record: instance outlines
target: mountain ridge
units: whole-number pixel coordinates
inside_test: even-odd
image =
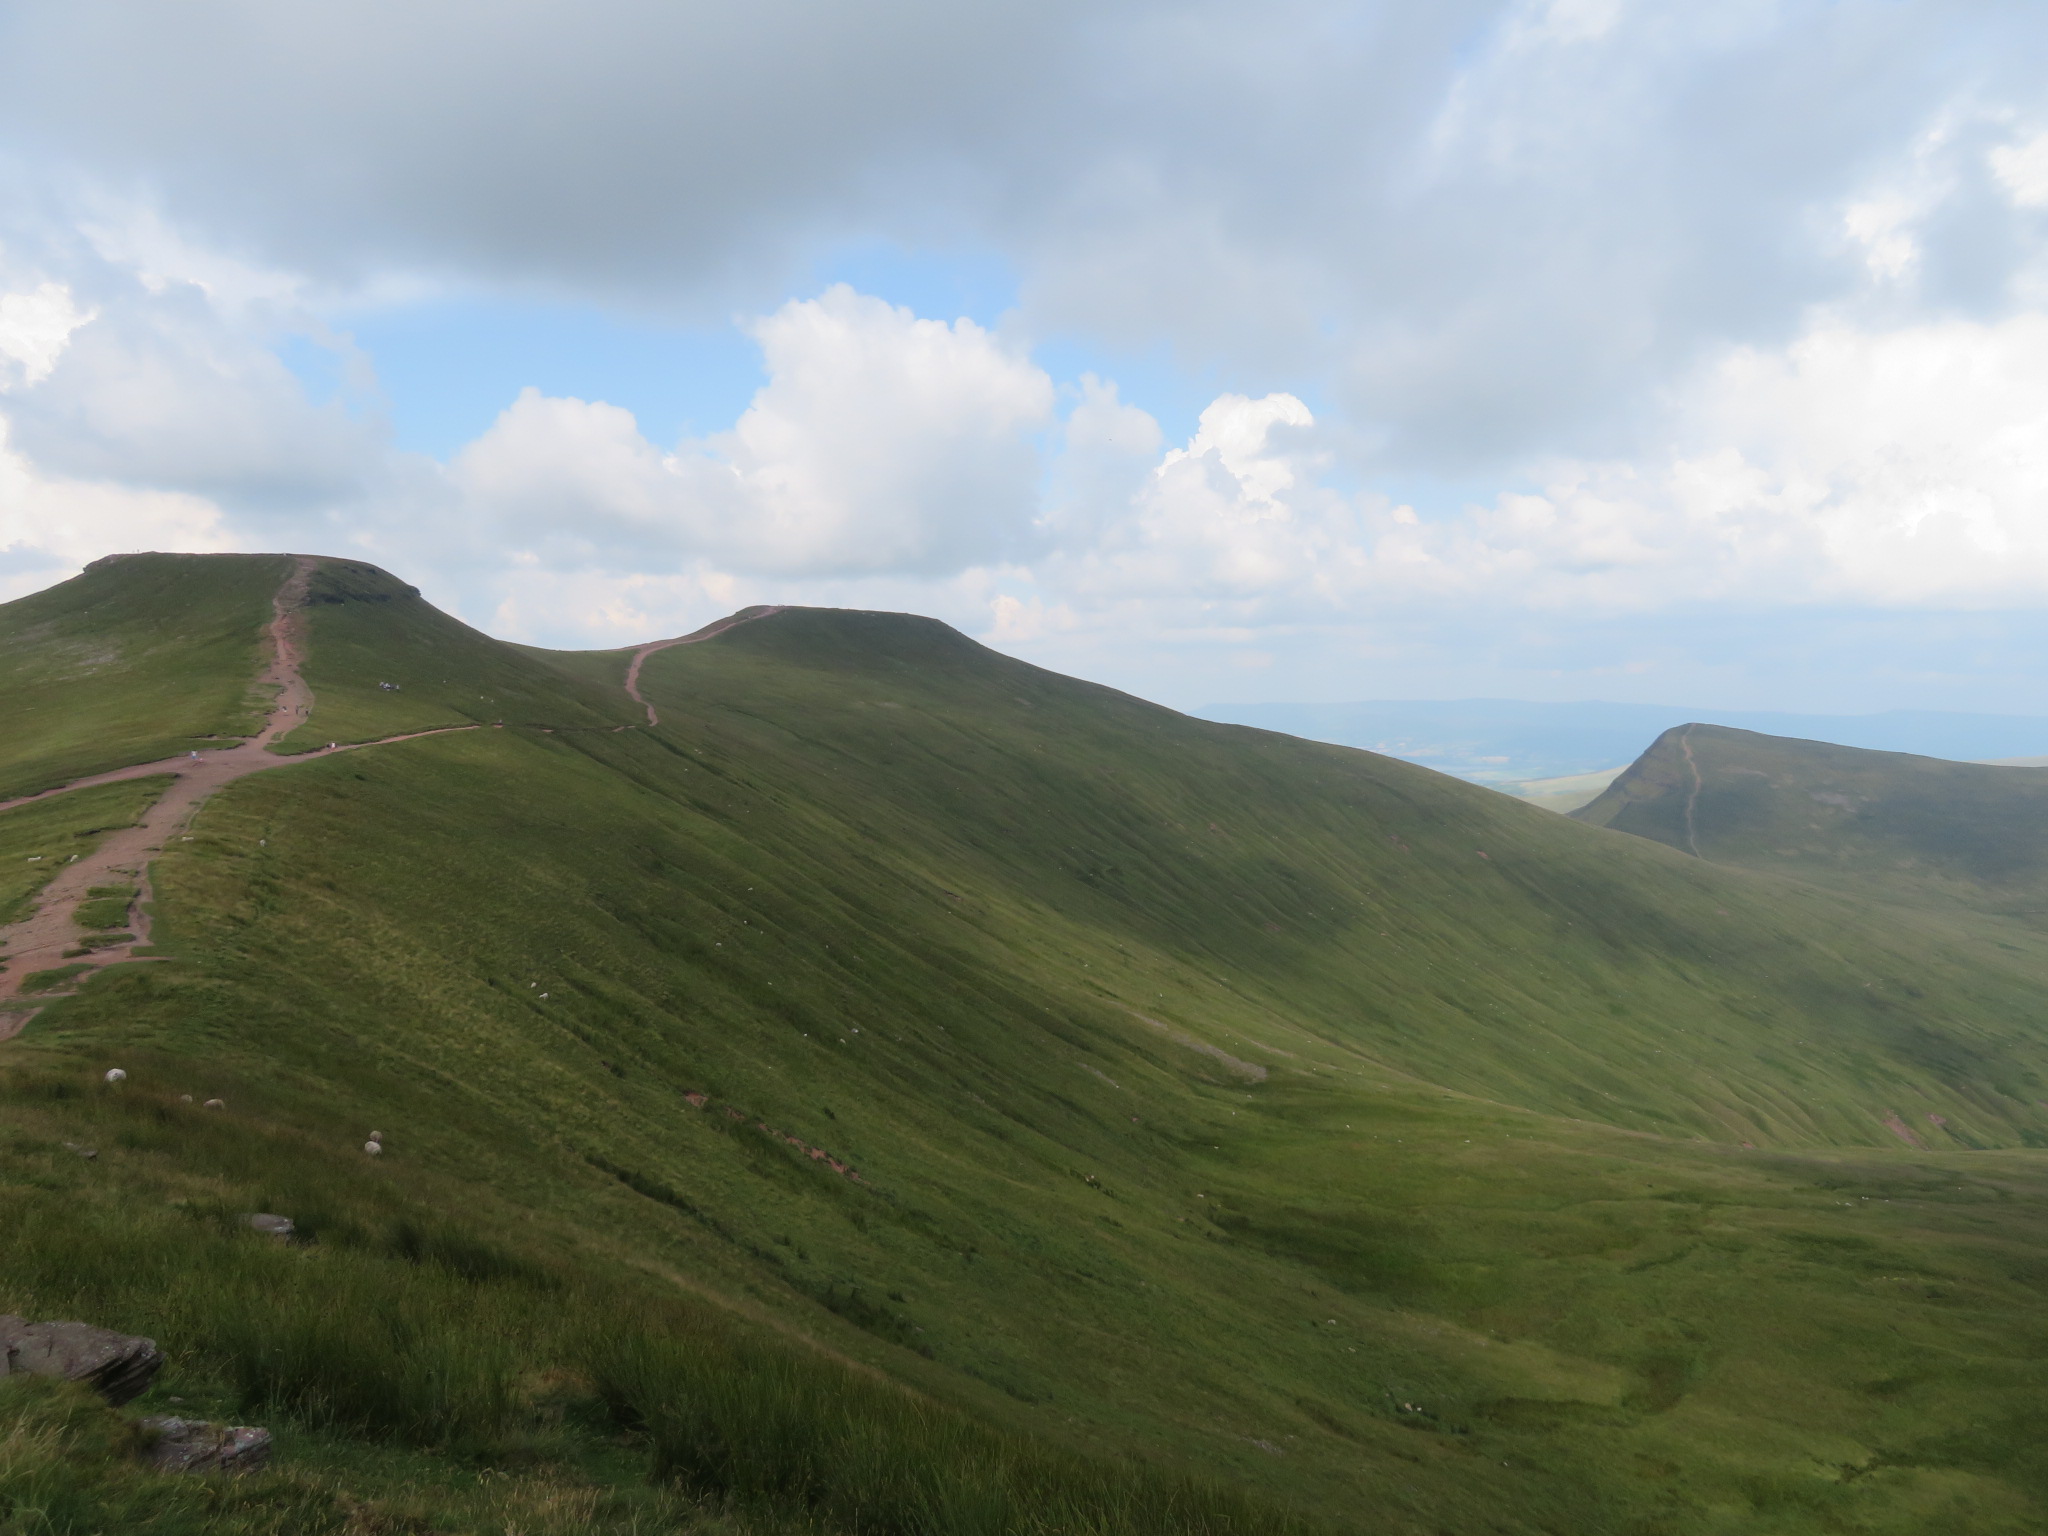
[[[2048,912],[2048,768],[1996,764],[1971,764],[1688,724],[1663,735],[1576,818],[1682,848],[1723,864],[1782,873],[1835,889],[1890,896],[1914,907],[2020,919],[2036,926]]]
[[[786,609],[691,644],[541,658],[425,616],[397,597],[303,608],[314,736],[387,744],[297,757],[221,789],[152,864],[155,961],[103,970],[0,1048],[0,1094],[18,1151],[0,1170],[0,1308],[37,1304],[158,1336],[176,1363],[165,1389],[281,1428],[278,1497],[314,1501],[326,1466],[379,1518],[453,1530],[521,1528],[627,1530],[672,1489],[677,1528],[929,1531],[1269,1530],[1720,1532],[1733,1508],[1754,1528],[1910,1532],[1947,1507],[1988,1531],[2027,1530],[2045,1487],[2029,1451],[2031,1267],[2048,1262],[2037,1005],[2043,957],[1896,923],[1849,900],[1574,823],[1407,764],[1187,717],[998,655],[930,620]],[[137,791],[116,783],[0,813],[0,856],[96,847]],[[243,1210],[290,1213],[317,1241],[284,1251],[237,1224]],[[578,714],[479,719],[515,689]],[[835,1358],[895,1395],[856,1399]],[[119,1471],[76,1474],[104,1510]],[[471,728],[387,742],[424,718]],[[461,1457],[493,1472],[437,1481]]]

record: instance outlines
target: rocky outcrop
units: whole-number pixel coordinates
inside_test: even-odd
[[[147,1437],[141,1455],[152,1466],[164,1472],[250,1472],[268,1464],[273,1439],[266,1429],[249,1426],[226,1426],[205,1421],[156,1416],[140,1421]]]
[[[51,1376],[86,1383],[115,1405],[126,1403],[146,1390],[163,1363],[155,1341],[71,1321],[30,1322],[12,1315],[0,1315],[0,1376],[15,1374]]]

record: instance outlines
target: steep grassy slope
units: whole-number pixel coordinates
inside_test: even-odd
[[[280,752],[302,751],[329,741],[362,741],[468,722],[550,725],[559,728],[607,728],[645,718],[612,677],[590,684],[536,660],[520,648],[495,641],[422,601],[418,590],[371,565],[328,558],[318,563],[309,580],[305,616],[310,651],[303,675],[315,694],[314,711],[307,724],[278,743]]]
[[[1060,992],[1154,1015],[1270,1065],[1308,1041],[1337,1043],[1391,1069],[1488,1097],[1645,1129],[1787,1141],[1886,1141],[1883,1106],[1892,1094],[1974,1100],[1971,1134],[2008,1143],[2041,1133],[2035,972],[1989,948],[1873,923],[1863,912],[1627,841],[1616,842],[1426,771],[1367,755],[1198,721],[1004,660],[927,621],[791,611],[708,644],[656,654],[642,676],[671,731],[697,744],[697,803],[795,866],[885,847],[958,928],[991,933],[1004,969],[1028,963]],[[830,837],[811,824],[824,811],[838,824]]]
[[[2048,920],[2048,769],[1969,764],[1695,725],[1668,731],[1598,799],[1577,813],[1579,819],[1686,849],[1714,862],[1764,870],[1936,909],[1960,909],[2020,919],[2033,928]]]
[[[274,1417],[292,1433],[279,1503],[337,1487],[468,1530],[603,1504],[584,1528],[629,1529],[641,1464],[770,1519],[870,1530],[1157,1529],[1258,1528],[1204,1494],[1165,1496],[1114,1458],[1212,1474],[1347,1530],[1409,1532],[2032,1531],[2048,1508],[2048,1470],[2038,1453],[2048,1182],[2025,1142],[2041,1134],[2035,957],[1893,926],[1853,905],[1582,826],[1394,762],[1185,718],[1002,659],[925,620],[793,610],[649,659],[659,730],[472,731],[298,765],[236,784],[156,866],[158,939],[177,961],[111,973],[44,1013],[0,1056],[8,1161],[0,1301],[152,1329],[172,1345],[184,1394]],[[414,1458],[420,1445],[503,1472],[508,1514]],[[290,1210],[321,1241],[281,1251],[234,1224],[248,1209]],[[385,679],[418,662],[416,637],[362,625],[368,670]],[[622,656],[525,660],[612,698]],[[120,1092],[77,1086],[116,1059],[134,1074]],[[920,1395],[859,1398],[878,1377]],[[226,1097],[218,1118],[178,1101]]]
[[[205,747],[213,738],[248,734],[256,728],[260,705],[250,688],[271,603],[289,565],[282,556],[205,556],[145,554],[99,560],[78,578],[0,608],[0,800],[37,791],[79,776]]]

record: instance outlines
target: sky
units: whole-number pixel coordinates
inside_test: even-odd
[[[1008,653],[1171,703],[1425,698],[1602,699],[1831,712],[1909,708],[2048,713],[2048,7],[1990,0],[1265,0],[872,0],[859,7],[813,0],[348,0],[0,0],[0,600],[45,587],[110,551],[287,549],[373,559],[487,632],[546,646],[610,646],[684,632],[751,602],[806,603],[927,612]]]

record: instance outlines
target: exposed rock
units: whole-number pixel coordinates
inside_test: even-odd
[[[259,1232],[282,1239],[288,1239],[295,1232],[295,1224],[289,1217],[268,1213],[249,1214],[245,1219],[249,1226]]]
[[[140,1421],[150,1438],[143,1452],[144,1459],[156,1469],[167,1472],[224,1471],[238,1473],[259,1469],[268,1463],[273,1441],[269,1430],[250,1426],[225,1426],[206,1421],[156,1416]]]
[[[115,1405],[124,1404],[146,1390],[163,1363],[155,1341],[73,1321],[30,1322],[12,1315],[0,1315],[0,1375],[21,1374],[52,1376],[86,1383]]]
[[[87,1160],[95,1160],[98,1156],[97,1149],[73,1142],[67,1141],[63,1143],[65,1149],[74,1153]]]

